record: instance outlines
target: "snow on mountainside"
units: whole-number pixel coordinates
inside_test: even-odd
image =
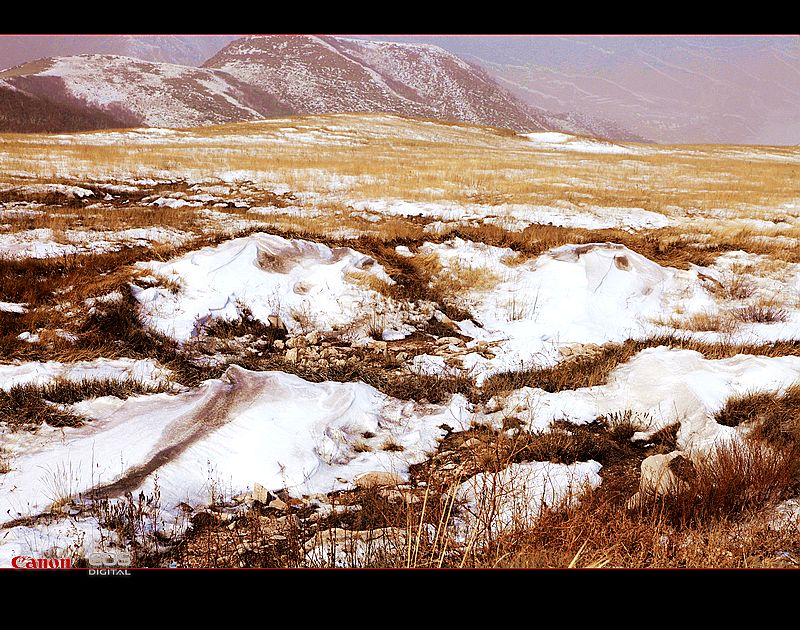
[[[221,69],[241,80],[266,90],[292,106],[297,113],[328,113],[352,111],[381,111],[400,114],[510,127],[520,130],[532,131],[546,128],[530,109],[495,84],[486,74],[440,48],[434,46],[365,41],[342,38],[307,36],[258,36],[236,40],[209,60],[203,67]]]
[[[380,112],[509,128],[523,132],[556,130],[574,134],[610,137],[636,141],[645,139],[583,115],[556,113],[529,105],[499,86],[484,70],[437,46],[364,40],[339,37],[297,35],[240,37],[216,54],[200,68],[133,58],[141,46],[158,47],[160,39],[127,42],[131,56],[92,54],[38,59],[0,72],[0,131],[41,131],[56,132],[134,126],[187,127],[245,121],[287,115],[350,112]],[[166,39],[165,47],[180,47],[182,42]],[[148,48],[142,55],[152,57],[155,53]]]
[[[33,97],[56,104],[88,107],[115,114],[129,125],[186,127],[256,119],[287,113],[287,109],[270,95],[250,86],[244,85],[221,72],[178,65],[148,62],[127,57],[107,55],[81,55],[77,56],[40,60],[0,73],[5,82]]]

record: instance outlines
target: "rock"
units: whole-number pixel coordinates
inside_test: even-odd
[[[385,341],[371,340],[367,343],[367,347],[371,349],[376,352],[386,352],[389,344]]]
[[[275,315],[269,315],[268,318],[268,322],[270,326],[275,328],[276,330],[281,332],[286,333],[287,329],[284,322],[279,316]]]
[[[285,359],[289,362],[293,363],[297,363],[299,350],[295,346],[286,351],[285,355]]]
[[[464,345],[464,341],[459,338],[455,337],[442,337],[436,340],[436,344],[440,346],[443,345],[455,345],[459,346]]]
[[[192,527],[196,530],[200,530],[211,526],[217,523],[218,519],[213,514],[206,512],[199,512],[191,518]]]
[[[627,509],[634,509],[639,506],[644,498],[649,497],[666,495],[678,488],[684,483],[672,470],[673,461],[682,458],[688,461],[687,453],[680,451],[674,451],[668,454],[659,454],[648,457],[643,460],[641,466],[641,475],[639,491],[629,499],[626,505]]]
[[[285,348],[285,344],[283,340],[278,339],[273,342],[273,347],[278,350],[282,350]]]
[[[403,503],[408,505],[420,502],[420,497],[416,494],[407,490],[385,487],[379,490],[380,495],[391,503]]]
[[[286,347],[291,348],[303,348],[307,347],[308,343],[304,336],[293,337],[289,338],[286,342]]]
[[[313,331],[304,336],[309,345],[317,345],[320,343],[321,337],[320,333],[317,331]]]
[[[359,488],[370,488],[384,486],[396,486],[405,483],[404,479],[401,476],[394,473],[382,471],[371,471],[358,475],[353,479],[353,483]]]
[[[273,494],[268,491],[265,487],[258,483],[255,482],[252,495],[254,500],[256,500],[262,503],[267,504],[275,498]]]
[[[279,498],[276,498],[268,503],[268,507],[282,511],[286,511],[288,508],[287,504]]]

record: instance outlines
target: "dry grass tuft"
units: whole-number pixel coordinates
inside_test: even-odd
[[[795,385],[782,393],[770,392],[755,392],[732,397],[716,415],[715,420],[722,425],[729,426],[745,425],[751,429],[750,437],[778,448],[795,448],[800,450],[800,385]]]
[[[785,322],[788,318],[788,314],[786,310],[774,305],[762,305],[756,304],[736,309],[733,313],[734,317],[740,321],[748,323],[772,323]]]

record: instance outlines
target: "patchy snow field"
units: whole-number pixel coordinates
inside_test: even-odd
[[[167,393],[84,399],[58,408],[87,420],[78,427],[39,425],[24,431],[0,420],[0,567],[16,555],[49,552],[77,557],[117,536],[93,513],[92,498],[158,497],[160,520],[147,534],[197,532],[190,519],[223,506],[232,520],[257,498],[268,515],[307,525],[340,512],[353,519],[362,506],[325,504],[364,490],[362,479],[383,474],[392,481],[373,490],[386,502],[452,501],[455,545],[480,545],[533,522],[545,509],[574,504],[616,472],[602,457],[496,462],[499,442],[549,431],[563,421],[583,430],[599,420],[628,414],[637,427],[630,444],[643,444],[664,427],[679,424],[672,447],[698,458],[724,444],[745,442],[752,426],[722,426],[714,418],[732,398],[759,392],[782,395],[800,382],[800,258],[796,256],[800,202],[796,181],[797,149],[760,147],[666,147],[616,143],[551,132],[521,134],[384,115],[342,115],[251,122],[196,130],[146,129],[0,138],[0,264],[5,265],[0,305],[3,356],[0,361],[0,411],[13,418],[15,386],[114,380],[171,386]],[[609,368],[592,386],[548,387],[534,370],[590,361],[598,346],[647,339],[652,346]],[[345,544],[330,534],[327,541],[304,540],[305,559],[326,558]],[[670,335],[714,347],[722,359],[660,345]],[[531,371],[527,387],[492,389],[499,373]],[[251,315],[276,335],[243,326],[227,339],[214,324],[249,322]],[[229,94],[220,77],[203,72],[210,95]],[[490,449],[467,457],[459,438],[466,435]],[[437,475],[447,474],[444,496],[427,496]],[[371,540],[360,530],[356,556],[365,562]],[[97,98],[113,103],[125,89],[117,83]],[[765,354],[736,354],[743,343]],[[786,356],[770,345],[786,341]]]

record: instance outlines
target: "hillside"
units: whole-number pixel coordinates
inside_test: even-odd
[[[75,109],[79,103],[84,105],[87,118],[98,111],[97,122],[99,127],[104,119],[102,114],[114,111],[115,118],[147,126],[182,127],[258,119],[287,113],[287,108],[270,95],[252,86],[244,84],[222,72],[179,65],[149,62],[127,57],[107,55],[81,55],[73,57],[43,59],[0,73],[0,79],[32,96],[45,101],[52,106],[61,105]]]
[[[530,131],[545,128],[544,123],[519,101],[497,85],[486,73],[438,47],[432,46],[313,36],[270,36],[243,38],[232,43],[205,63],[204,67],[224,70],[242,81],[264,89],[291,105],[297,114],[380,111],[407,115],[492,125]]]

